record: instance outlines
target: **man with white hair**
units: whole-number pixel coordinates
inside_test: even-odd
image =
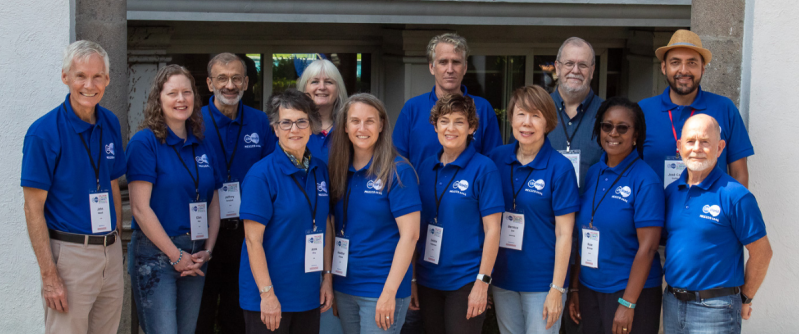
[[[33,123],[29,128],[24,140],[21,182],[25,201],[24,207],[29,235],[40,269],[46,333],[116,333],[119,325],[124,292],[122,251],[118,233],[122,212],[118,179],[126,173],[126,160],[123,152],[119,121],[113,113],[99,105],[109,81],[109,60],[106,51],[96,43],[88,41],[76,41],[65,49],[60,80],[70,89],[65,101]]]
[[[213,254],[216,261],[210,261],[208,265],[196,333],[213,333],[216,325],[225,333],[244,333],[244,320],[242,311],[239,305],[238,277],[241,252],[244,235],[243,225],[239,217],[239,208],[241,201],[240,185],[251,166],[272,152],[276,147],[277,139],[269,123],[268,117],[261,111],[244,105],[242,98],[249,85],[246,65],[243,59],[233,53],[219,53],[210,60],[207,67],[208,75],[206,81],[208,88],[213,94],[207,106],[201,108],[205,127],[205,137],[209,142],[217,158],[218,169],[225,172],[223,187],[219,189],[220,228]]]
[[[666,217],[664,233],[666,239],[664,272],[668,286],[663,298],[663,318],[665,333],[741,333],[741,318],[748,320],[752,312],[752,300],[765,277],[772,254],[763,219],[755,198],[744,186],[719,168],[718,159],[727,144],[721,139],[719,123],[710,115],[698,114],[686,119],[678,144],[686,169],[677,180],[666,188]],[[749,258],[744,266],[744,247],[749,251]]]

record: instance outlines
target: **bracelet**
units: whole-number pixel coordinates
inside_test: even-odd
[[[416,278],[412,278],[411,282],[414,283],[418,282],[417,281],[417,279]]]
[[[570,293],[577,292],[580,290],[578,288],[569,288],[569,291]]]
[[[209,257],[209,261],[213,258],[212,251],[213,250],[207,249],[203,250],[208,253]]]
[[[332,274],[332,271],[330,270],[326,270],[322,271],[323,276],[325,274]]]
[[[180,262],[182,258],[183,252],[183,250],[179,248],[178,247],[179,253],[179,257],[175,262],[171,262],[170,260],[170,265],[173,266],[174,266]]]
[[[264,287],[259,290],[259,294],[263,294],[270,291],[273,287],[273,285],[269,285]]]
[[[622,298],[619,298],[618,301],[619,304],[630,309],[635,309],[636,305],[627,301]]]
[[[565,293],[568,291],[564,288],[562,288],[552,283],[550,284],[550,288],[554,289],[558,291],[563,294],[564,293]]]

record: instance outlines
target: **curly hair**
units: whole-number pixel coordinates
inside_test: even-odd
[[[472,98],[468,96],[452,94],[453,95],[446,95],[437,101],[431,111],[429,121],[435,127],[440,117],[446,115],[456,112],[461,112],[466,116],[468,123],[470,129],[477,129],[479,124],[478,117],[476,113],[476,107]],[[473,134],[467,137],[467,146],[473,139]]]
[[[186,68],[178,65],[172,64],[159,69],[151,86],[144,112],[144,119],[140,125],[139,130],[149,128],[161,143],[165,143],[168,132],[166,122],[163,111],[162,103],[160,99],[164,84],[174,75],[182,75],[188,78],[191,84],[194,100],[192,114],[186,122],[187,128],[191,130],[194,136],[201,140],[203,139],[204,127],[201,109],[202,107],[199,93],[192,75]]]

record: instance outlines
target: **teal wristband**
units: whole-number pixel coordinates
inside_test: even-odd
[[[627,301],[622,298],[619,298],[618,301],[619,304],[630,309],[635,309],[636,305]]]

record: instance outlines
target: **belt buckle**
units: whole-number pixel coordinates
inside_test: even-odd
[[[696,298],[695,294],[694,294],[689,291],[685,289],[676,288],[672,288],[672,293],[678,300],[685,301],[692,301],[696,299]]]

